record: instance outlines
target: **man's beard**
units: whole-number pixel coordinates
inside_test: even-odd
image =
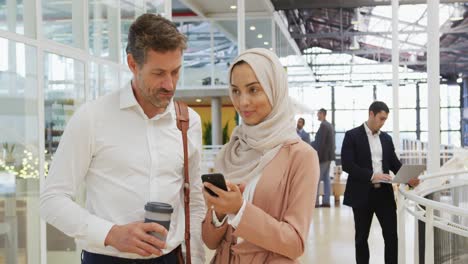
[[[164,88],[158,88],[156,92],[152,94],[148,94],[144,88],[144,86],[139,86],[141,87],[140,92],[145,101],[149,102],[152,105],[157,108],[165,108],[169,105],[170,101],[170,99],[166,100],[162,100],[156,97],[161,92],[165,93],[169,93],[171,92]]]

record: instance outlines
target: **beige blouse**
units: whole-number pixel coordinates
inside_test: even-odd
[[[217,228],[212,224],[212,212],[209,208],[202,224],[202,238],[208,248],[217,250],[211,263],[233,264],[248,263],[298,263],[297,259],[304,253],[305,247],[313,212],[319,177],[319,164],[317,154],[311,146],[300,140],[294,140],[284,145],[275,157],[265,168],[256,186],[254,198],[252,203],[248,202],[238,227],[234,229],[225,222],[221,227]],[[236,245],[237,237],[245,239],[242,243]]]

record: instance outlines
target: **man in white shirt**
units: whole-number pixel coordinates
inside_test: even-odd
[[[362,125],[346,132],[342,146],[341,155],[343,171],[349,173],[344,196],[344,204],[352,207],[355,225],[355,248],[357,264],[369,264],[369,257],[368,236],[370,231],[373,215],[376,215],[382,228],[385,245],[385,264],[397,264],[398,254],[397,220],[396,213],[396,206],[393,188],[390,182],[392,179],[388,171],[392,171],[395,175],[402,165],[397,156],[391,136],[384,132],[380,131],[388,117],[389,109],[385,102],[375,101],[370,105],[368,120]],[[419,184],[419,179],[414,179],[409,182],[412,187]]]
[[[184,244],[185,218],[184,210],[183,177],[184,158],[181,131],[177,128],[173,97],[181,68],[183,51],[186,47],[186,39],[169,20],[153,14],[143,14],[131,25],[128,38],[127,61],[134,79],[121,90],[102,97],[81,107],[70,120],[64,133],[41,194],[41,215],[48,222],[66,234],[76,239],[78,246],[83,248],[82,263],[89,264],[100,263],[177,263],[177,248]],[[192,263],[204,263],[205,259],[201,233],[201,225],[205,212],[199,168],[201,156],[201,118],[189,108],[188,152],[189,158],[190,192],[191,244]],[[170,204],[174,209],[171,218],[169,231],[157,223],[143,223],[146,202],[160,202]],[[86,187],[86,210],[73,201],[78,188],[83,182]],[[165,242],[147,233],[155,232],[167,237]]]

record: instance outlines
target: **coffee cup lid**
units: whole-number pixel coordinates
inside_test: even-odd
[[[157,202],[147,202],[145,206],[145,210],[148,211],[160,213],[167,213],[169,214],[173,212],[173,208],[170,204]]]

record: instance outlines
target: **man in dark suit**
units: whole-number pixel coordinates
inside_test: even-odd
[[[390,170],[395,174],[400,170],[401,164],[396,154],[392,139],[387,133],[380,131],[388,117],[389,110],[385,102],[375,101],[369,106],[369,116],[367,122],[360,126],[346,132],[342,147],[341,155],[343,170],[349,174],[344,195],[344,204],[352,207],[355,221],[355,241],[356,263],[361,264],[369,264],[369,258],[368,237],[374,213],[377,217],[381,226],[385,243],[385,264],[397,264],[398,256],[398,249],[397,226],[396,206],[392,184],[384,182],[391,181]],[[419,180],[415,179],[408,182],[412,186],[419,185]]]
[[[327,112],[323,107],[318,111],[317,116],[318,120],[322,122],[316,134],[315,139],[311,144],[317,152],[318,154],[320,166],[320,180],[318,181],[323,181],[324,193],[322,199],[322,203],[323,204],[319,205],[319,190],[317,191],[317,195],[315,207],[330,207],[330,203],[331,185],[330,178],[329,174],[331,161],[335,159],[335,138],[334,129],[332,125],[326,120],[326,116]]]

